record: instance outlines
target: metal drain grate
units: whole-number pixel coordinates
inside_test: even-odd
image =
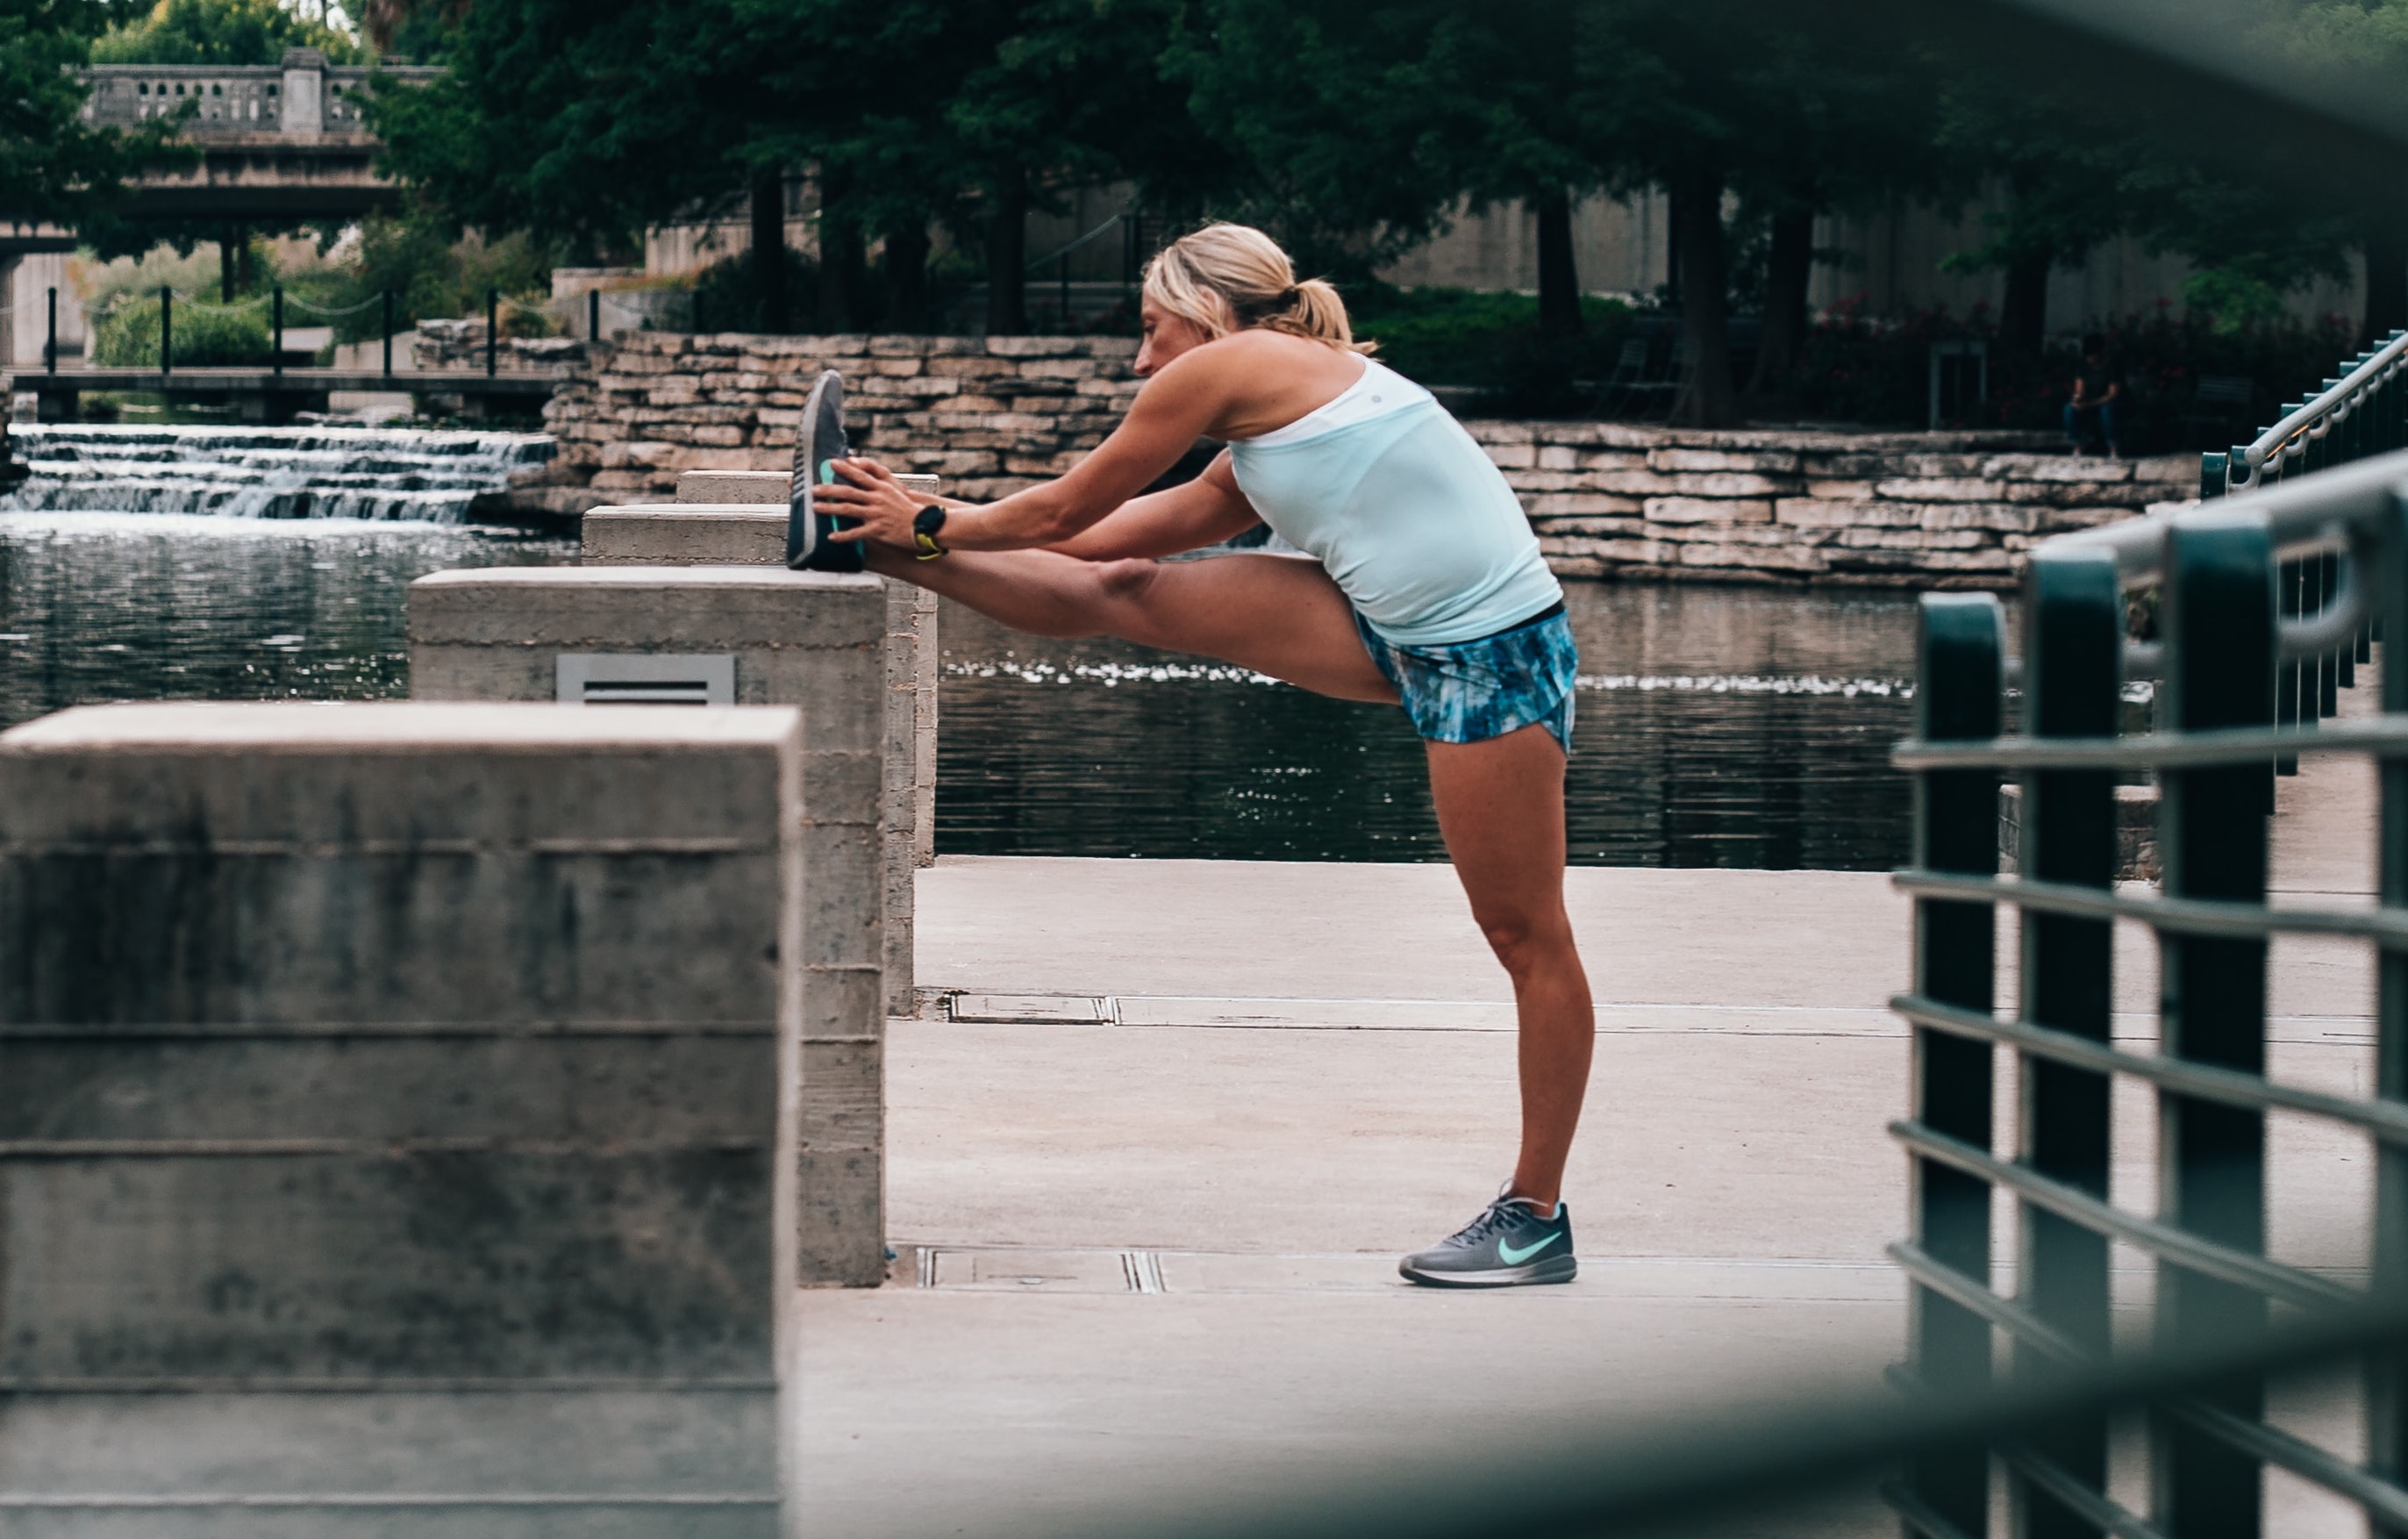
[[[556,658],[557,701],[581,705],[620,703],[723,706],[735,704],[735,659],[733,654],[563,654]]]

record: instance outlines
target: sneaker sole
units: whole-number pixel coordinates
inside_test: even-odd
[[[790,568],[858,573],[864,569],[864,555],[857,542],[833,542],[826,537],[838,526],[835,517],[817,512],[814,495],[824,462],[850,455],[843,425],[841,376],[827,369],[814,382],[807,399],[796,443],[790,495],[790,516],[785,560]]]
[[[1399,1274],[1411,1282],[1428,1287],[1479,1288],[1562,1284],[1574,1281],[1578,1271],[1576,1259],[1565,1259],[1526,1266],[1476,1272],[1455,1272],[1416,1269],[1408,1262],[1399,1263]]]

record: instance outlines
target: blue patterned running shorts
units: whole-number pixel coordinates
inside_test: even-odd
[[[1578,653],[1562,604],[1501,632],[1469,641],[1429,646],[1402,646],[1381,638],[1358,611],[1355,616],[1358,631],[1377,668],[1399,689],[1404,708],[1417,734],[1426,740],[1459,743],[1487,741],[1532,725],[1543,725],[1569,755],[1573,724]]]

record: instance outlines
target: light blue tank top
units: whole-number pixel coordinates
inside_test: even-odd
[[[1263,439],[1230,442],[1232,467],[1241,491],[1272,531],[1318,559],[1378,636],[1402,646],[1433,646],[1473,640],[1512,626],[1560,601],[1563,594],[1509,484],[1478,444],[1426,390],[1373,363],[1361,382],[1327,406]],[[1376,388],[1381,401],[1401,403],[1363,416],[1367,390]],[[1334,424],[1312,430],[1326,413]]]

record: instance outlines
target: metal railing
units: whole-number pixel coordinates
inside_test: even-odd
[[[2154,1334],[2176,1355],[2260,1337],[2277,1312],[2331,1318],[2401,1297],[2408,1285],[2408,669],[2385,673],[2382,716],[2315,729],[2383,617],[2408,610],[2408,479],[2399,369],[2408,338],[2397,338],[2231,461],[2246,464],[2246,488],[2195,510],[2075,533],[2039,547],[2024,584],[2019,728],[2007,732],[2007,617],[1991,596],[1930,595],[1922,602],[1917,735],[1894,755],[1916,781],[1915,865],[1896,879],[1914,898],[1914,985],[1892,1004],[1914,1027],[1914,1109],[1891,1129],[1911,1157],[1913,1237],[1892,1250],[1911,1279],[1910,1382],[1948,1397],[1991,1389],[2004,1342],[2010,1380],[2114,1361],[2109,1259],[2115,1245],[2144,1256],[2155,1273]],[[2378,1534],[2408,1532],[2408,1357],[2390,1347],[2367,1354],[2364,1464],[2266,1423],[2265,1373],[2240,1373],[2152,1403],[2148,1514],[2111,1500],[2106,1414],[2078,1407],[2011,1445],[1918,1457],[1891,1496],[1909,1532],[1954,1539],[1990,1532],[1992,1460],[2004,1467],[2021,1535],[2252,1536],[2262,1532],[2261,1470],[2275,1465],[2360,1507]],[[2274,1082],[2267,1076],[2269,947],[2275,935],[2350,937],[2372,947],[2381,982],[2375,1094],[2358,1098]],[[2269,905],[2271,762],[2313,753],[2372,755],[2381,764],[2382,862],[2375,907]],[[2370,1276],[2363,1287],[2269,1258],[2266,1119],[2278,1109],[2365,1135],[2376,1152]],[[2160,1130],[2155,1214],[2117,1206],[2109,1191],[2112,1085],[2118,1076],[2154,1090]],[[2117,1044],[2111,1033],[2115,923],[2146,925],[2161,951],[2159,1042],[2155,1052]],[[2160,782],[2161,896],[2116,889],[2114,784],[2139,770]],[[1998,907],[2019,911],[2021,988],[2011,1020],[1994,997]],[[1993,1148],[1994,1072],[2000,1048],[2015,1053],[2020,1093],[2013,1151]],[[2019,876],[1999,875],[1996,798],[2006,774],[2021,780]],[[2129,676],[2158,681],[2155,728],[2122,733],[2117,704]],[[2156,591],[2162,640],[2128,639],[2128,594]],[[2011,1258],[1993,1258],[1992,1200],[2001,1188],[2017,1204]],[[2013,1288],[1993,1282],[1997,1260],[2012,1262]]]
[[[2202,455],[2200,486],[2202,500],[2287,483],[2300,476],[2408,448],[2408,332],[2394,332],[2382,345],[2360,354],[2312,399],[2286,406],[2278,421],[2251,443]],[[2309,726],[2337,712],[2337,690],[2355,686],[2355,667],[2371,657],[2372,629],[2364,628],[2323,651],[2284,659],[2277,672],[2274,721]],[[2278,578],[2278,599],[2286,617],[2325,611],[2341,577],[2338,554],[2325,551],[2284,565]],[[2296,773],[2296,758],[2286,755],[2277,765],[2278,773]]]

